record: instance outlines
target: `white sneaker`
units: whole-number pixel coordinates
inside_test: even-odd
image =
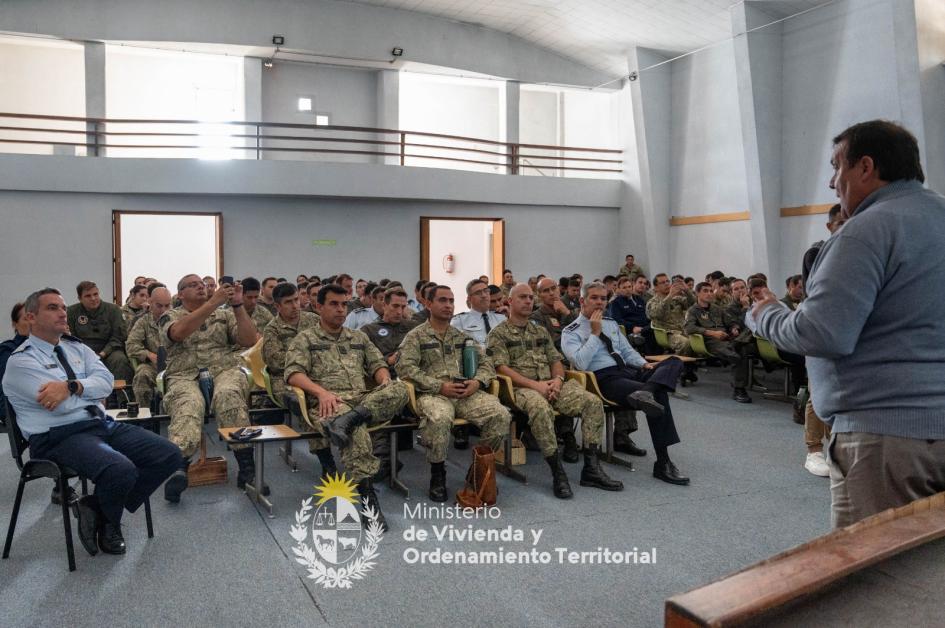
[[[829,467],[822,452],[815,452],[813,453],[808,453],[806,457],[806,461],[804,466],[811,474],[822,477],[829,477]]]

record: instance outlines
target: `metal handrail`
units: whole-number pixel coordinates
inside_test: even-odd
[[[337,125],[304,124],[280,122],[101,118],[0,112],[0,118],[23,120],[83,123],[86,129],[46,127],[35,124],[30,126],[0,125],[0,143],[8,144],[69,146],[87,149],[91,156],[100,156],[105,149],[232,150],[255,150],[256,159],[264,159],[267,152],[279,152],[375,156],[399,159],[400,165],[405,165],[406,159],[426,159],[506,168],[509,174],[518,174],[521,168],[570,171],[605,172],[620,173],[623,159],[610,157],[622,155],[623,150],[601,148],[557,146],[504,142],[488,139],[419,131]],[[233,133],[144,130],[110,130],[128,124],[156,127],[163,125],[202,125],[252,127],[254,132]],[[236,140],[255,140],[252,144],[214,146],[196,145],[185,142],[170,144],[141,143],[130,138],[224,138]],[[370,134],[375,137],[358,138],[333,136],[268,133],[264,129],[293,129],[315,132],[327,131]],[[19,138],[16,133],[55,134],[85,136],[85,142]],[[324,148],[324,144],[360,144],[376,150]],[[557,155],[522,154],[522,148],[559,151]],[[264,142],[305,142],[308,146],[267,146]],[[427,149],[469,154],[462,156],[424,154]],[[551,159],[566,165],[535,164],[532,160]],[[476,146],[436,143],[437,139],[472,144]],[[576,152],[585,156],[569,156],[566,152]],[[389,147],[397,147],[397,153],[384,150]],[[397,139],[387,139],[387,135],[395,135]],[[484,157],[496,157],[493,162]],[[589,167],[599,163],[602,167]]]

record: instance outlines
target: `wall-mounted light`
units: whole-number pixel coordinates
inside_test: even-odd
[[[399,47],[394,47],[391,52],[392,56],[398,57],[402,56],[404,52],[403,48]]]
[[[267,69],[271,69],[273,66],[273,60],[270,58],[264,59],[263,66]]]
[[[280,35],[275,35],[272,37],[272,41],[273,45],[279,46],[284,45],[285,41],[285,40],[284,36]]]

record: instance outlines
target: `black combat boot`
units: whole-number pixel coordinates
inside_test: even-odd
[[[180,468],[171,475],[165,483],[164,488],[164,496],[166,500],[172,503],[179,503],[181,494],[189,486],[188,472],[190,461],[190,457],[185,457]]]
[[[446,479],[445,462],[431,463],[431,475],[429,493],[430,499],[435,502],[443,502],[447,501]]]
[[[554,496],[560,499],[570,499],[573,495],[567,476],[561,462],[557,449],[553,454],[545,458],[545,459],[552,471],[553,489]]]
[[[454,447],[458,450],[466,450],[469,446],[469,428],[465,425],[452,427],[453,441]]]
[[[599,447],[595,445],[584,448],[584,464],[581,474],[580,485],[595,487],[610,491],[621,491],[624,487],[622,482],[609,478],[600,467],[599,460]]]
[[[569,463],[574,463],[578,462],[580,458],[580,454],[575,437],[573,419],[569,417],[557,417],[555,421],[555,427],[558,438],[559,446],[563,461]]]
[[[234,455],[238,464],[237,487],[244,490],[247,484],[255,485],[255,469],[254,452],[252,448],[248,447],[234,450]],[[264,484],[259,492],[264,496],[268,496],[270,492],[268,485]]]
[[[333,476],[337,474],[337,467],[330,447],[324,447],[326,448],[316,450],[315,453],[320,463],[322,471],[320,477],[323,482],[330,476]]]
[[[371,508],[377,513],[377,520],[381,528],[382,532],[387,532],[389,528],[380,507],[379,501],[370,478],[364,478],[357,485],[357,490],[362,499],[362,512],[361,516],[362,524],[366,529],[370,522],[369,518],[365,515],[364,510]]]
[[[350,442],[350,435],[357,426],[364,424],[368,424],[372,418],[372,413],[365,406],[357,406],[350,411],[335,417],[329,421],[323,424],[332,444],[340,448],[345,448],[349,446]]]

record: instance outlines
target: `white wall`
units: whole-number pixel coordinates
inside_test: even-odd
[[[324,276],[344,271],[355,276],[396,278],[409,286],[419,279],[419,216],[493,217],[506,219],[506,263],[521,277],[543,273],[555,277],[580,271],[588,277],[613,272],[613,262],[617,257],[617,209],[430,202],[240,196],[42,193],[0,192],[0,219],[4,234],[17,234],[16,238],[4,236],[0,254],[0,311],[8,311],[14,302],[38,287],[50,285],[63,289],[70,303],[75,285],[83,279],[96,279],[106,299],[112,294],[111,210],[223,212],[224,272],[236,276],[295,276],[301,272]],[[175,255],[175,240],[150,244],[165,255]],[[335,246],[313,246],[312,240],[336,240]],[[165,283],[175,283],[180,277],[157,277]]]
[[[925,153],[922,159],[929,187],[945,195],[945,64],[945,3],[940,0],[915,0],[920,77],[924,119],[925,141]]]
[[[467,311],[465,287],[468,281],[481,275],[492,276],[492,252],[491,241],[493,226],[492,221],[431,221],[429,227],[430,249],[430,270],[428,279],[442,285],[449,285],[454,293],[457,313]],[[452,273],[445,272],[443,258],[448,254],[454,255],[454,268]]]
[[[314,125],[316,113],[328,113],[330,125],[374,127],[377,119],[377,71],[364,69],[343,69],[299,63],[276,62],[273,67],[262,71],[262,108],[264,121]],[[265,159],[278,159],[343,162],[348,163],[375,163],[378,159],[369,155],[347,155],[328,153],[310,153],[286,151],[264,151]],[[332,150],[397,151],[393,148],[364,144],[321,142],[316,143],[284,140],[266,140],[263,145],[269,147],[315,148]],[[375,140],[372,134],[337,131],[306,131],[298,129],[269,128],[264,130],[267,134],[348,138],[363,140]],[[314,97],[314,112],[304,113],[297,112],[297,99],[300,95]],[[380,139],[397,141],[396,137],[388,136]]]
[[[71,43],[0,37],[0,112],[83,117],[85,113],[84,50],[81,45]],[[85,134],[52,134],[37,132],[3,131],[3,138],[42,141],[59,141],[85,143]],[[24,127],[84,130],[84,124],[67,122],[4,118],[0,118],[0,125]],[[43,154],[53,154],[53,146],[0,143],[0,152]],[[60,147],[59,153],[72,154],[76,147]],[[78,148],[78,154],[85,154],[85,147]]]
[[[727,42],[671,63],[671,124],[670,215],[675,216],[690,216],[747,211],[748,205],[745,167],[733,45]],[[751,270],[750,226],[747,221],[671,227],[670,234],[671,268],[658,271],[701,277],[712,270],[721,269],[731,274],[746,276]]]
[[[501,81],[460,79],[408,72],[402,72],[400,78],[400,130],[462,136],[500,142],[505,142],[505,83]],[[440,160],[409,157],[405,160],[406,165],[500,173],[506,172],[506,158],[486,154],[407,146],[407,154],[439,156],[488,162],[495,165],[463,163]],[[506,153],[504,147],[482,142],[459,141],[435,137],[413,136],[407,135],[407,142],[452,146],[494,152]]]

